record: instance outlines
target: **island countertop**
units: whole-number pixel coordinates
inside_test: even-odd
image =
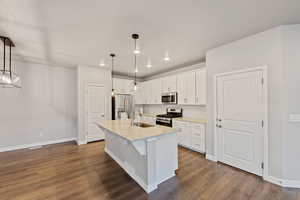
[[[132,141],[146,139],[153,137],[155,137],[167,134],[176,133],[177,131],[176,129],[168,127],[157,125],[152,126],[154,127],[146,127],[146,128],[135,126],[131,126],[131,120],[106,120],[102,122],[98,122],[97,125],[130,141]]]

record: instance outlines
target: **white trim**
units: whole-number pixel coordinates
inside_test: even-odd
[[[205,152],[199,150],[191,146],[186,145],[179,143],[178,144],[179,146],[189,149],[189,150],[197,152],[203,155],[205,155]]]
[[[285,187],[296,188],[300,188],[300,181],[298,180],[283,180],[282,186]]]
[[[214,161],[212,162],[217,162],[218,161],[215,155],[210,154],[206,154],[205,156],[207,160]]]
[[[283,180],[276,177],[270,176],[266,177],[263,178],[263,179],[268,182],[281,186],[282,186]]]
[[[270,179],[269,176],[269,158],[268,154],[269,154],[268,150],[269,146],[268,141],[268,75],[267,71],[268,67],[266,66],[261,66],[257,67],[251,68],[246,69],[229,72],[217,74],[213,76],[213,89],[214,94],[213,98],[214,104],[214,117],[213,121],[214,131],[214,148],[215,158],[217,162],[219,160],[218,153],[218,136],[217,131],[218,131],[215,125],[217,122],[216,120],[218,116],[217,115],[217,78],[223,76],[224,76],[241,73],[256,71],[262,71],[264,80],[263,90],[264,116],[264,131],[263,146],[264,144],[263,151],[263,160],[264,164],[263,175],[262,175],[265,180]]]
[[[77,139],[76,141],[77,145],[83,145],[88,143],[85,141],[81,141]]]
[[[291,180],[281,179],[276,177],[270,176],[266,177],[264,177],[264,180],[274,184],[278,185],[282,187],[299,188],[300,188],[300,181],[298,180]]]
[[[30,144],[16,145],[14,146],[0,147],[0,152],[3,152],[16,150],[30,148],[38,146],[48,145],[53,144],[62,143],[72,141],[76,141],[76,138],[72,138],[74,137],[70,138],[66,138],[54,140],[42,142],[34,143]]]

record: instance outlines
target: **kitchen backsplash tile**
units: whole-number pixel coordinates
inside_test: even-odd
[[[183,117],[198,119],[206,119],[207,117],[207,107],[205,106],[200,106],[190,105],[192,106],[186,105],[142,105],[144,106],[139,105],[138,107],[143,107],[143,111],[144,113],[148,113],[161,114],[166,113],[166,108],[171,107],[179,108],[183,108]]]

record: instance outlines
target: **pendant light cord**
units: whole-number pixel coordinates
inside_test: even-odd
[[[135,76],[134,85],[136,85],[136,78],[137,68],[136,64],[137,56],[138,55],[134,54],[135,55],[134,59],[135,71]],[[136,38],[135,40],[135,51],[137,46],[136,43]]]
[[[4,36],[3,41],[3,46],[4,50],[3,57],[3,65],[4,63],[3,70],[3,75],[5,73],[6,61],[6,49],[5,45],[6,39]]]
[[[10,46],[9,51],[9,69],[10,77],[12,80],[12,76],[11,63],[11,49],[12,45],[10,41],[10,45],[9,48]]]
[[[112,90],[114,90],[113,81],[113,70],[114,64],[113,55],[112,58]]]
[[[113,53],[110,54],[112,60],[111,61],[112,66],[111,73],[112,77],[111,75],[112,79],[111,78],[112,81],[112,94],[114,90],[113,80],[113,76],[114,62],[114,57],[117,56]]]

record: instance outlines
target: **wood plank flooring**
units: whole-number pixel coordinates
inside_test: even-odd
[[[24,150],[0,153],[0,199],[3,200],[195,200],[214,199],[219,200],[223,199],[238,200],[246,199],[261,200],[300,200],[300,190],[295,189],[283,188],[264,181],[260,178],[256,176],[228,166],[206,160],[203,155],[183,148],[179,148],[179,170],[177,170],[177,176],[159,185],[158,189],[150,194],[146,194],[104,151],[104,142],[96,142],[86,145],[78,146],[74,143],[67,143],[47,146],[41,149],[33,150]]]

